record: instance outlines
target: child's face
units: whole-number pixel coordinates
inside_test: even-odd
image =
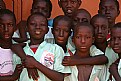
[[[111,46],[116,53],[120,53],[121,55],[121,28],[113,28],[111,31]]]
[[[30,37],[34,39],[38,39],[37,40],[39,39],[43,39],[46,33],[48,32],[47,21],[45,17],[37,15],[33,15],[33,17],[32,15],[28,22],[28,26],[27,26],[29,31]]]
[[[39,12],[42,13],[47,19],[49,16],[49,7],[47,3],[46,2],[42,0],[43,1],[36,2],[33,7],[31,11],[31,13]]]
[[[96,18],[96,20],[94,20],[93,24],[95,32],[95,42],[102,43],[106,41],[106,38],[108,34],[108,20],[107,20],[104,18],[98,17],[100,18]]]
[[[15,21],[13,17],[11,15],[5,14],[1,16],[0,19],[0,38],[3,40],[7,41],[8,39],[8,41],[11,40],[12,36],[14,32],[15,25]]]
[[[56,22],[53,29],[52,30],[55,40],[56,43],[60,45],[66,45],[66,44],[68,40],[69,34],[70,36],[71,26],[70,27],[69,22],[64,20],[60,20]]]
[[[91,17],[85,12],[79,12],[81,13],[77,12],[79,13],[75,13],[75,15],[73,15],[73,17],[74,25],[75,25],[79,22],[89,22],[90,24],[90,21]]]
[[[59,3],[60,9],[61,7],[65,15],[71,17],[74,13],[80,6],[81,4],[81,0],[60,0]]]
[[[78,27],[78,29],[74,34],[72,41],[73,41],[76,47],[76,49],[82,52],[90,51],[89,50],[94,40],[93,33],[92,35],[92,30],[89,28],[85,26],[81,27],[83,28]]]
[[[119,15],[119,10],[118,12],[117,7],[114,1],[112,0],[105,0],[102,4],[102,6],[100,10],[99,10],[101,14],[107,15],[105,16],[107,17],[109,22],[115,22],[116,17]]]

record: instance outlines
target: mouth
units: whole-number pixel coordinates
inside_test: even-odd
[[[73,11],[69,9],[68,11],[67,9],[67,13],[71,14],[72,12]]]
[[[35,33],[36,34],[38,35],[42,33],[38,30],[36,30]]]
[[[7,39],[11,37],[7,34],[6,34],[3,36]]]

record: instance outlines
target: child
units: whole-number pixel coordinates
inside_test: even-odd
[[[71,51],[75,50],[75,47],[73,43],[72,42],[70,35],[71,34],[72,22],[70,18],[66,16],[62,15],[59,16],[58,15],[55,19],[54,17],[54,22],[53,26],[52,31],[53,34],[55,39],[54,38],[54,42],[51,43],[55,43],[62,47],[65,53],[68,53],[68,50],[66,49],[70,49]],[[101,54],[105,54],[99,50],[94,46],[91,46],[90,50],[92,50],[89,52],[94,53],[98,54],[97,55],[97,56],[89,58],[81,59],[76,59],[69,57],[71,59],[69,60],[65,63],[63,64],[67,66],[70,65],[76,65],[77,63],[80,64],[87,64],[91,65],[98,64],[103,64],[107,62],[107,58],[103,55]],[[99,61],[94,61],[97,60]]]
[[[75,12],[73,16],[74,24],[75,25],[79,22],[89,22],[90,23],[91,18],[91,14],[85,9],[81,9],[83,8],[79,9]]]
[[[58,4],[60,7],[60,9],[61,7],[65,15],[71,18],[72,18],[73,15],[76,10],[77,12],[77,10],[80,6],[82,2],[81,0],[58,0]]]
[[[107,35],[109,31],[108,24],[108,18],[107,20],[106,16],[100,14],[96,14],[98,15],[93,16],[91,20],[91,24],[92,24],[95,30],[95,40],[94,44],[95,44],[97,48],[104,52],[107,57],[108,57],[109,63],[108,62],[109,65],[113,63],[118,57],[119,56],[116,56],[112,49],[109,47],[108,48],[108,43],[106,39]]]
[[[72,52],[74,53],[74,55],[70,57],[75,58],[81,59],[84,58],[88,58],[92,57],[90,55],[90,47],[91,47],[94,40],[94,30],[92,26],[90,24],[86,23],[79,23],[75,26],[73,38],[72,40],[75,45],[76,50]],[[70,79],[66,81],[105,81],[103,77],[106,74],[102,73],[103,71],[103,65],[96,65],[98,66],[94,65],[74,65],[76,66],[71,66],[72,72],[70,76],[68,76],[68,79]],[[64,58],[63,63],[66,62],[67,59],[65,59]],[[92,55],[93,56],[95,56],[94,52]]]
[[[16,25],[16,19],[14,14],[10,10],[4,9],[0,9],[0,81],[14,81],[18,79],[23,67],[21,66],[23,65],[17,65],[15,70],[14,72],[13,62],[12,55],[13,57],[13,52],[11,50],[12,40],[12,36],[14,32],[14,29]]]
[[[36,12],[40,12],[41,13],[47,18],[49,18],[51,15],[52,8],[52,4],[50,0],[33,0],[32,9],[31,10],[31,14]],[[29,38],[29,36],[27,32],[28,32],[26,25],[27,27],[26,22],[27,21],[21,21],[18,25],[19,30],[20,34],[20,37],[23,38]],[[50,27],[48,34],[44,37],[47,38],[51,38],[51,29],[50,31],[51,27],[49,25],[49,29]]]
[[[24,50],[26,54],[26,55],[30,55],[31,56],[27,56],[24,63],[27,66],[25,67],[31,68],[35,68],[39,70],[38,73],[39,74],[38,81],[51,81],[49,80],[56,81],[63,81],[64,77],[63,72],[65,67],[61,65],[64,53],[62,49],[62,48],[55,44],[51,44],[46,42],[45,40],[44,42],[44,35],[48,32],[47,21],[47,20],[42,14],[38,13],[33,13],[35,14],[31,14],[28,18],[27,21],[27,25],[30,36],[30,42],[27,42],[26,47],[25,45]],[[25,81],[25,80],[29,81],[33,80],[32,78],[30,79],[27,74],[27,69],[25,68],[21,74],[20,79],[20,81]],[[70,74],[70,71],[66,71],[65,70],[65,74],[67,72],[67,73],[69,72]]]
[[[108,25],[108,18],[107,20],[106,16],[100,14],[96,14],[98,15],[93,16],[91,20],[91,24],[92,24],[95,30],[95,42],[94,43],[98,49],[99,49],[105,53],[105,57],[106,55],[108,59],[108,64],[106,64],[106,68],[108,72],[109,69],[109,66],[118,59],[118,55],[116,55],[114,51],[113,51],[111,47],[108,46],[108,43],[106,38],[109,30]],[[109,75],[107,72],[106,81],[107,81]]]
[[[3,0],[0,0],[0,9],[6,9],[6,6]]]
[[[115,23],[116,18],[117,18],[120,13],[119,7],[119,3],[118,0],[101,0],[99,6],[99,13],[104,14],[108,19],[109,24],[109,28],[111,28]]]
[[[110,72],[112,76],[110,76],[110,79],[111,81],[121,81],[121,60],[120,60],[121,59],[121,33],[120,32],[121,32],[121,22],[120,22],[114,25],[113,27],[111,28],[111,46],[112,48],[116,53],[118,53],[119,59],[113,63],[113,64],[110,66]],[[112,77],[113,76],[113,77]]]

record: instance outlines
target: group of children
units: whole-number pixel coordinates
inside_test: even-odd
[[[121,81],[121,64],[120,60],[121,56],[121,22],[115,23],[116,18],[120,13],[119,6],[119,2],[116,0],[100,0],[98,13],[92,17],[88,11],[84,9],[79,9],[82,2],[81,0],[58,0],[58,4],[63,11],[65,15],[60,15],[51,20],[47,19],[51,16],[52,4],[50,0],[34,0],[32,5],[31,14],[26,21],[22,21],[16,25],[16,19],[14,13],[6,8],[3,0],[0,0],[0,81],[17,81],[15,80],[22,81],[62,81]],[[15,30],[17,26],[18,30]],[[108,42],[108,37],[110,39]]]

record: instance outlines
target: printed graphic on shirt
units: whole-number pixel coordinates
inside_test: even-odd
[[[40,59],[40,63],[41,63],[45,66],[51,69],[53,69],[54,61],[54,54],[50,52],[46,51],[44,51],[41,58]]]

